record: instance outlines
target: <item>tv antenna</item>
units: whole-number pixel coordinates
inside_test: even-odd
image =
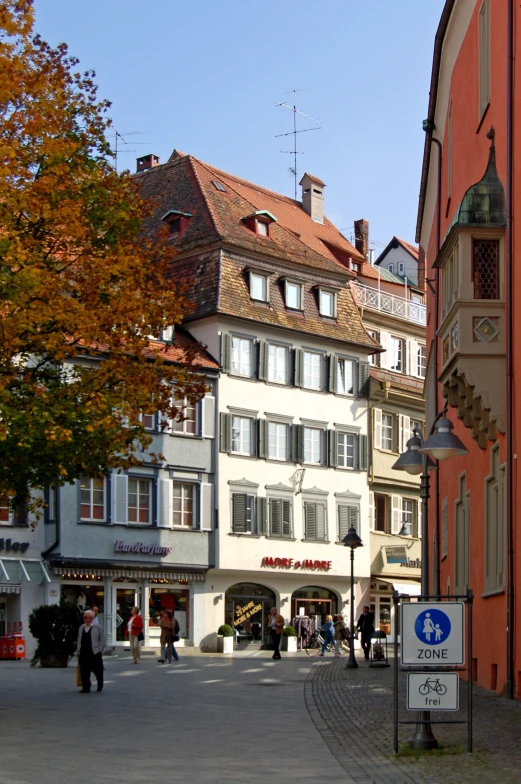
[[[114,149],[115,169],[117,174],[118,166],[118,155],[134,152],[137,151],[134,149],[127,149],[129,142],[125,141],[127,136],[144,135],[145,132],[128,132],[121,134],[114,128],[114,133],[108,136],[114,140]],[[132,141],[132,143],[139,145],[144,145],[147,143]]]
[[[294,178],[294,197],[297,201],[297,178],[298,180],[297,157],[298,154],[305,154],[297,149],[297,135],[300,133],[320,130],[321,121],[314,117],[299,110],[296,106],[296,94],[301,91],[295,89],[290,92],[295,96],[293,100],[293,105],[283,102],[279,102],[275,105],[286,108],[293,112],[293,131],[286,133],[276,135],[275,138],[293,136],[293,149],[281,151],[281,153],[293,155],[293,166],[288,169],[292,173]],[[307,118],[317,124],[315,127],[301,129],[297,129],[297,115]]]

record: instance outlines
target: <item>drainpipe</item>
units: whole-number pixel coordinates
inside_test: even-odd
[[[513,267],[513,100],[514,40],[514,0],[508,1],[507,81],[507,123],[506,182],[506,323],[507,385],[507,425],[506,444],[507,448],[506,473],[507,499],[506,504],[507,548],[508,552],[507,577],[507,697],[513,700],[515,691],[514,658],[514,547],[513,514],[513,380],[513,294],[512,289]]]
[[[433,593],[440,597],[440,535],[440,488],[439,465],[435,474],[435,546],[436,560],[433,578]],[[439,271],[436,267],[435,274],[434,342],[434,374],[436,382],[435,393],[436,412],[442,409],[438,403],[438,347],[439,311]],[[438,151],[437,182],[437,215],[436,238],[436,257],[438,256],[441,244],[441,193],[442,171],[442,143],[431,135],[431,141],[437,145]]]

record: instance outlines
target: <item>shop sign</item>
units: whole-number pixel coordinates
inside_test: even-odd
[[[263,606],[262,603],[257,604],[256,605],[254,601],[250,601],[247,605],[243,606],[237,606],[235,610],[236,618],[234,622],[234,626],[240,625],[249,618],[258,612],[261,611]]]
[[[405,562],[400,564],[401,567],[412,568],[421,568],[421,558],[417,558],[413,560],[410,559]]]
[[[385,548],[387,564],[403,564],[407,563],[408,558],[407,557],[406,546],[390,546]]]
[[[114,552],[137,553],[148,555],[156,555],[165,556],[171,553],[172,548],[163,546],[155,545],[154,544],[150,545],[139,542],[131,544],[127,544],[122,541],[116,540],[114,548]]]
[[[309,559],[295,561],[294,558],[264,557],[262,561],[262,566],[266,567],[292,569],[306,569],[328,571],[332,569],[332,561],[315,560]]]
[[[31,544],[27,542],[22,542],[14,541],[10,538],[6,539],[0,537],[0,552],[9,551],[25,553]]]

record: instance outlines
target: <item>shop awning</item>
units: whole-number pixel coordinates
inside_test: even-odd
[[[154,579],[170,581],[182,581],[203,582],[205,579],[205,573],[195,573],[171,571],[159,571],[143,569],[120,568],[116,567],[112,568],[102,568],[82,567],[78,565],[74,567],[53,566],[53,570],[58,576],[70,578],[79,577],[104,577],[134,579]]]
[[[421,595],[421,583],[411,580],[406,580],[396,581],[386,578],[378,577],[377,580],[391,585],[398,593],[402,595],[417,596]]]
[[[24,579],[31,583],[31,572],[33,580],[37,580],[39,576],[39,572],[41,572],[41,577],[40,582],[44,581],[51,582],[50,578],[43,563],[35,559],[19,559],[5,558],[0,560],[0,576],[7,582],[14,580],[15,583],[21,583]]]
[[[21,585],[10,585],[0,584],[0,595],[3,594],[20,594],[21,589]]]

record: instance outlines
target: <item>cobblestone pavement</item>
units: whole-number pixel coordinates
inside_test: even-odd
[[[305,686],[306,702],[310,715],[333,755],[357,784],[393,784],[413,782],[417,784],[511,784],[521,781],[521,704],[492,694],[481,689],[474,688],[474,752],[467,755],[467,725],[433,725],[433,731],[440,744],[440,751],[426,753],[410,752],[407,745],[415,727],[408,725],[399,727],[400,753],[396,759],[393,754],[393,669],[370,669],[367,662],[361,661],[358,669],[346,670],[344,659],[319,659],[308,676]],[[406,675],[401,673],[399,707],[401,720],[414,718],[415,714],[406,710]],[[467,686],[463,682],[460,687],[460,712],[452,717],[466,719]],[[446,718],[447,713],[437,715]]]

